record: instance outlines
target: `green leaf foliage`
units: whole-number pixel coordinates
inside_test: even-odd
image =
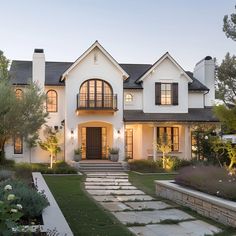
[[[228,38],[230,38],[235,41],[236,41],[236,14],[234,13],[233,12],[230,16],[226,15],[224,16],[223,21],[223,30]],[[236,10],[236,5],[235,8]]]

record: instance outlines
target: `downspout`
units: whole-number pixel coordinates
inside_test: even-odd
[[[207,92],[203,94],[204,96],[204,102],[203,100],[204,104],[203,103],[204,107],[205,109],[205,95],[207,95],[208,94],[210,90],[207,91]]]

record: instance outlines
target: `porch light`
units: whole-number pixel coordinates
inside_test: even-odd
[[[74,139],[74,130],[72,128],[70,134],[71,139]]]

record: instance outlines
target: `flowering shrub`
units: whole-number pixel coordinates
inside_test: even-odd
[[[1,235],[12,235],[12,229],[17,227],[18,226],[18,222],[19,220],[23,215],[22,211],[23,207],[21,204],[15,204],[15,200],[19,199],[12,193],[12,191],[13,189],[11,185],[5,185],[4,189],[4,193],[0,201],[0,229]]]
[[[227,199],[236,201],[236,175],[232,172],[228,172],[227,169],[213,166],[192,166],[190,167],[186,167],[180,170],[178,175],[175,178],[176,183],[185,186],[190,187],[197,190],[213,195]]]

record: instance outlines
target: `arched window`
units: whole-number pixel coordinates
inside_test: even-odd
[[[15,95],[17,99],[22,99],[23,93],[22,89],[16,89],[15,91]]]
[[[57,92],[54,90],[49,90],[46,95],[46,106],[47,112],[57,112]]]
[[[133,95],[131,94],[126,94],[125,98],[125,102],[132,102],[133,100]]]
[[[112,88],[109,83],[106,82],[102,80],[96,79],[86,80],[80,87],[79,100],[79,107],[83,108],[112,108],[113,106],[113,92]]]

